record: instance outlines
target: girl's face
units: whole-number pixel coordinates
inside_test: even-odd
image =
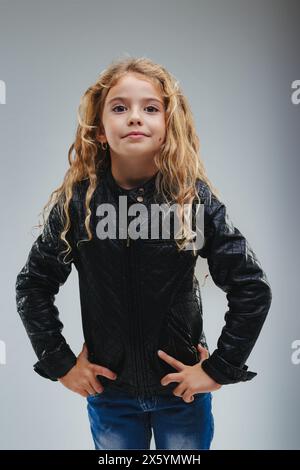
[[[128,73],[119,80],[109,91],[105,101],[102,116],[102,121],[104,132],[97,137],[103,142],[108,142],[110,149],[111,158],[123,158],[128,162],[139,159],[144,163],[151,162],[164,141],[166,132],[164,103],[160,90],[142,75]],[[137,137],[131,137],[127,134],[133,131],[143,132],[144,135]]]

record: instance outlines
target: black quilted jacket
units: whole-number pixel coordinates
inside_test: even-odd
[[[38,359],[33,369],[42,376],[54,380],[66,374],[76,364],[76,357],[62,334],[63,325],[54,301],[57,293],[68,277],[74,264],[78,272],[84,338],[91,362],[105,366],[117,373],[117,380],[111,380],[103,376],[98,376],[104,387],[120,388],[134,396],[148,396],[160,393],[170,393],[179,383],[173,382],[164,387],[159,383],[162,377],[175,370],[157,355],[157,350],[162,349],[185,364],[192,365],[200,360],[197,344],[201,343],[207,348],[203,327],[201,295],[198,282],[194,272],[197,258],[190,250],[178,252],[174,240],[110,239],[98,239],[96,231],[98,219],[96,212],[98,205],[107,202],[118,208],[119,195],[127,195],[127,205],[141,201],[147,206],[152,203],[155,191],[155,175],[144,184],[129,190],[119,187],[108,167],[101,176],[91,202],[91,225],[93,241],[78,241],[88,238],[84,223],[85,216],[84,199],[89,180],[84,180],[76,185],[71,203],[72,228],[67,236],[73,251],[66,260],[60,254],[67,247],[59,238],[61,227],[57,204],[53,207],[43,231],[33,244],[25,264],[16,278],[16,296],[17,308]],[[249,380],[258,374],[249,371],[245,363],[256,341],[271,305],[272,293],[268,280],[256,256],[246,239],[230,220],[224,204],[212,194],[204,182],[198,180],[199,196],[205,205],[204,220],[205,245],[196,252],[208,261],[210,273],[215,284],[225,292],[228,302],[224,325],[215,350],[203,363],[203,369],[219,384],[228,384]]]

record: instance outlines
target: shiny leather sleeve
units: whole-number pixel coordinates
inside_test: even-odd
[[[204,246],[197,252],[200,256],[207,259],[210,273],[215,284],[225,292],[228,303],[228,309],[225,313],[225,323],[217,343],[217,348],[202,364],[203,370],[219,384],[230,384],[250,380],[256,376],[256,372],[249,371],[245,363],[255,344],[270,308],[272,297],[271,287],[258,259],[246,238],[233,223],[228,214],[225,204],[216,197],[205,183],[201,182],[199,188],[199,195],[204,206]]]
[[[63,324],[60,319],[58,309],[54,303],[55,297],[59,290],[60,286],[64,284],[72,269],[71,263],[63,260],[64,254],[60,255],[61,251],[66,250],[66,245],[59,237],[62,224],[56,203],[51,210],[42,232],[35,241],[32,246],[25,264],[17,276],[16,283],[16,298],[17,310],[22,320],[34,350],[39,360],[33,366],[35,371],[42,376],[52,380],[56,380],[66,374],[76,363],[76,356],[71,350],[62,334]]]

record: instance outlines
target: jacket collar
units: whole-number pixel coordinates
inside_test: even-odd
[[[138,185],[130,189],[126,189],[122,187],[118,184],[113,176],[111,169],[111,163],[107,168],[105,173],[105,177],[110,189],[115,196],[126,195],[134,202],[143,202],[153,196],[155,189],[155,184],[157,176],[159,172],[158,172],[145,182]]]

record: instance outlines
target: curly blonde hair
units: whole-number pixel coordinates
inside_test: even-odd
[[[103,128],[101,118],[106,97],[110,89],[117,83],[120,78],[129,73],[142,75],[159,87],[164,101],[166,121],[166,139],[153,159],[159,169],[155,182],[157,192],[168,205],[172,201],[180,206],[183,214],[183,207],[196,199],[200,203],[196,182],[200,179],[208,185],[212,193],[218,196],[218,191],[208,179],[202,159],[199,153],[200,146],[199,139],[196,133],[193,115],[187,100],[183,94],[176,78],[162,66],[145,57],[126,57],[112,62],[107,68],[102,71],[96,82],[87,89],[81,98],[77,114],[78,122],[75,139],[69,149],[68,154],[69,167],[60,186],[52,192],[48,201],[42,211],[45,224],[44,212],[57,203],[59,208],[63,227],[59,237],[67,244],[66,257],[72,250],[71,246],[66,238],[67,233],[71,226],[69,210],[75,184],[85,179],[90,181],[85,196],[85,226],[88,236],[88,241],[92,239],[90,224],[91,213],[90,202],[98,182],[98,175],[109,163],[109,151],[103,149],[97,139],[97,135]],[[182,250],[189,241],[190,232],[184,221],[182,226],[184,237],[176,240],[178,248]]]

